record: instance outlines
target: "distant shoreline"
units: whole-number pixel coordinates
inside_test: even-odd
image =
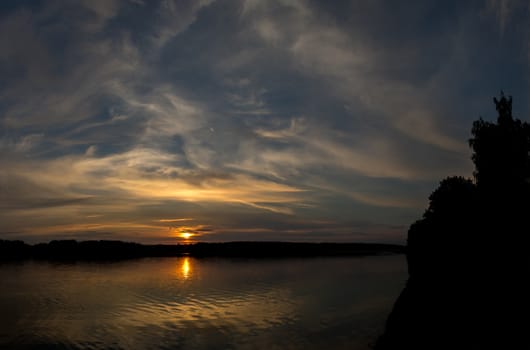
[[[0,240],[0,261],[35,260],[68,261],[109,261],[149,257],[177,257],[181,256],[204,257],[264,258],[313,257],[358,256],[400,254],[406,253],[403,245],[371,243],[316,243],[282,242],[248,242],[198,243],[169,245],[165,244],[147,245],[130,242],[103,240],[93,241],[59,240],[31,245],[22,241]]]

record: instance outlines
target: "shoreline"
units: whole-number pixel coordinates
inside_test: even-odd
[[[131,259],[149,257],[172,257],[187,256],[200,258],[205,257],[259,258],[320,257],[347,256],[359,256],[401,254],[405,253],[405,246],[394,244],[372,243],[327,243],[248,241],[213,243],[200,242],[196,243],[170,245],[166,244],[146,245],[138,243],[106,240],[90,241],[60,240],[32,245],[19,241],[0,240],[0,261],[40,260],[61,261],[107,261]]]

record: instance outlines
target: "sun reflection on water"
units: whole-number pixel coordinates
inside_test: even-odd
[[[179,271],[182,278],[186,280],[187,279],[191,276],[191,270],[192,270],[189,257],[184,257],[182,262],[180,266],[180,271]]]

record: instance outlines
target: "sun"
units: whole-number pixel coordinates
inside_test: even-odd
[[[180,235],[181,238],[186,239],[186,240],[191,238],[192,236],[192,234],[188,232],[181,232]]]

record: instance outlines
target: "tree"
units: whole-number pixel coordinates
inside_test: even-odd
[[[530,176],[530,125],[517,119],[513,120],[512,111],[512,97],[507,98],[502,91],[500,100],[494,99],[498,115],[497,124],[486,122],[481,118],[473,123],[472,132],[474,137],[468,141],[474,152],[472,158],[476,169],[474,173],[477,184],[485,190],[513,190],[526,184]]]
[[[441,181],[439,186],[429,197],[430,203],[422,218],[410,226],[408,234],[408,256],[409,274],[413,276],[420,275],[421,279],[432,275],[439,279],[442,274],[454,276],[461,271],[462,260],[466,258],[466,253],[474,243],[475,236],[473,223],[476,218],[477,194],[477,189],[472,180],[456,176],[447,178]],[[453,252],[449,258],[447,254],[449,250]]]
[[[430,196],[430,203],[422,218],[411,225],[408,235],[407,257],[409,265],[409,281],[396,302],[387,322],[385,333],[378,342],[377,349],[449,349],[530,348],[530,339],[527,335],[527,318],[530,313],[530,287],[526,280],[530,274],[530,224],[527,218],[530,212],[530,125],[512,117],[512,97],[507,98],[501,91],[500,99],[493,98],[498,115],[496,124],[479,119],[473,123],[470,145],[473,151],[472,159],[475,165],[474,181],[460,177],[445,178]]]

